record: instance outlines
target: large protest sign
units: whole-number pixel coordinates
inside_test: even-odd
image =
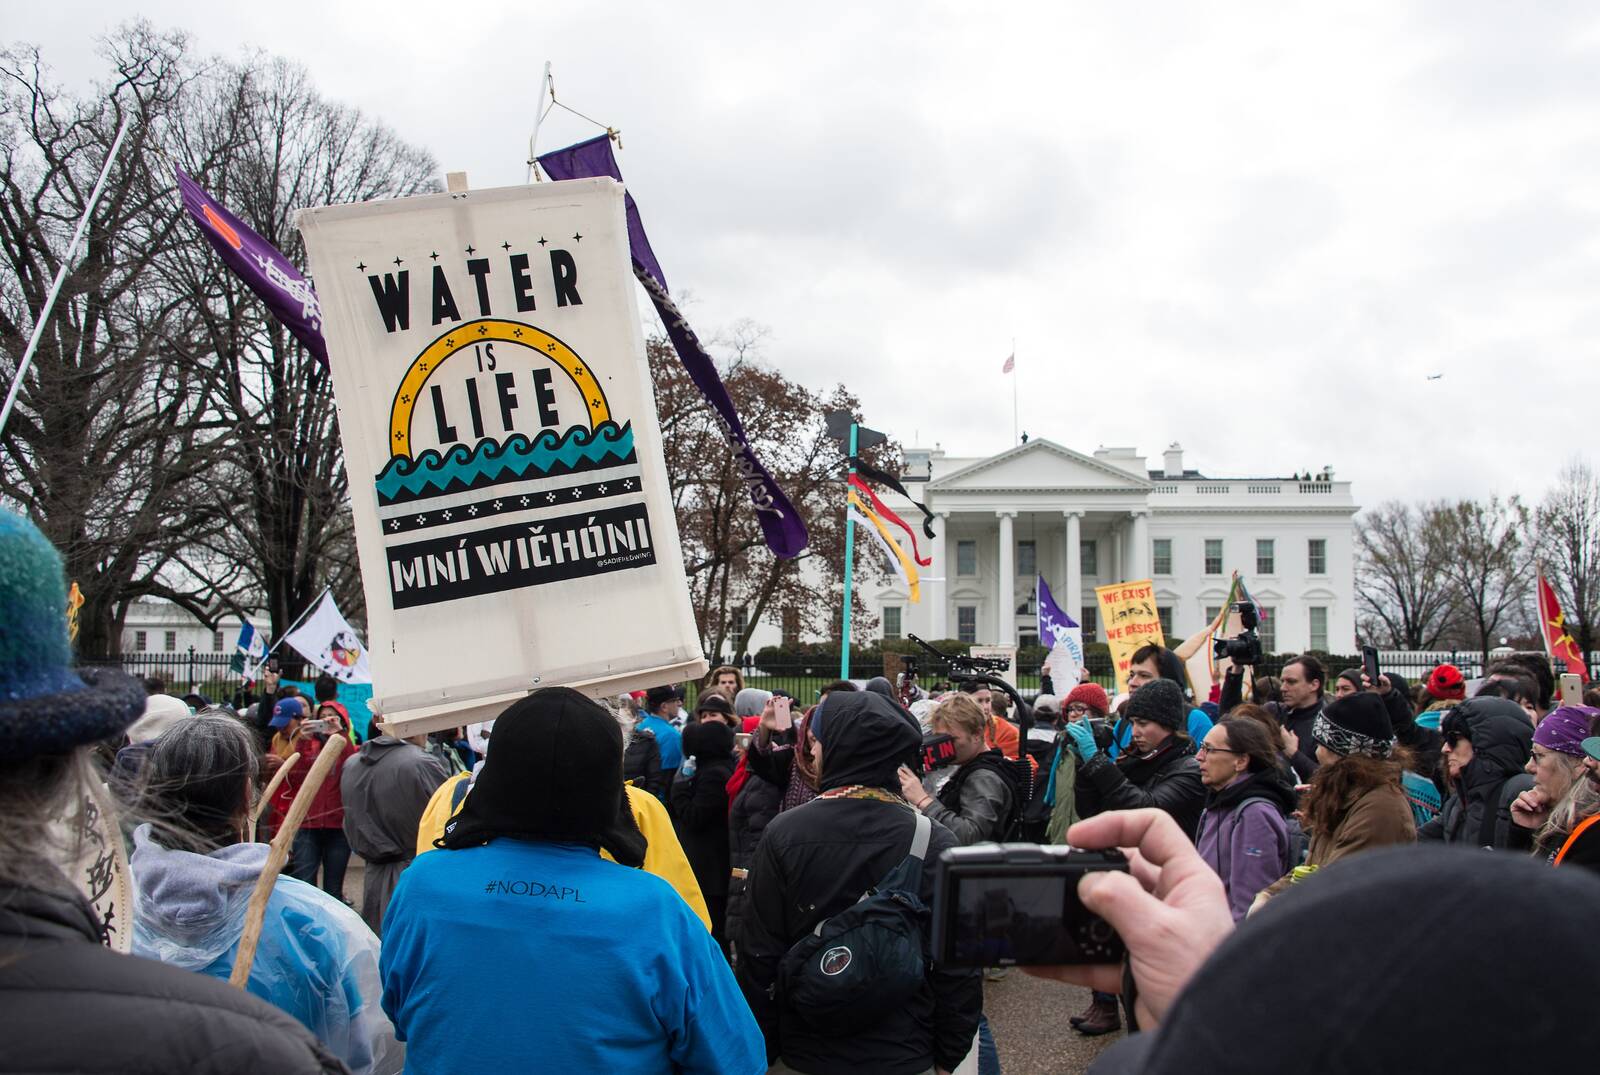
[[[1005,670],[999,673],[999,677],[1015,688],[1017,683],[1017,647],[1013,645],[995,645],[993,646],[973,646],[969,648],[969,655],[973,657],[1007,662]]]
[[[1117,692],[1125,692],[1132,653],[1147,643],[1165,645],[1154,594],[1153,580],[1137,580],[1097,587],[1095,591],[1099,606],[1101,620],[1114,667]]]
[[[306,210],[298,217],[321,303],[348,471],[367,608],[369,656],[377,704],[387,724],[405,734],[492,718],[528,689],[560,683],[597,695],[700,676],[706,669],[690,606],[639,321],[619,184],[607,178]]]

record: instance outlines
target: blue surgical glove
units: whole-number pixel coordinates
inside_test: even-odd
[[[1087,721],[1068,722],[1065,729],[1071,747],[1080,759],[1086,762],[1094,757],[1099,751],[1092,730]]]

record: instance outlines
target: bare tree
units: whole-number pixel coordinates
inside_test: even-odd
[[[1463,621],[1486,661],[1502,625],[1520,620],[1528,601],[1532,561],[1531,543],[1524,539],[1529,523],[1529,512],[1515,495],[1503,502],[1493,495],[1487,501],[1460,501],[1446,508],[1439,516],[1445,552],[1443,567]]]
[[[1561,602],[1566,622],[1586,659],[1595,646],[1600,628],[1600,475],[1586,461],[1575,457],[1560,470],[1555,487],[1548,493],[1537,512],[1538,530],[1537,552],[1542,561],[1547,578]]]
[[[1368,632],[1378,627],[1393,647],[1411,650],[1431,649],[1439,645],[1449,628],[1453,596],[1443,568],[1447,550],[1441,523],[1443,505],[1416,506],[1391,500],[1361,515],[1356,532],[1357,558],[1357,603]]]
[[[235,580],[227,568],[219,577],[189,555],[189,541],[219,531],[224,519],[206,485],[226,430],[208,408],[217,384],[215,369],[192,353],[191,314],[183,297],[159,285],[150,270],[173,246],[181,212],[157,158],[195,77],[182,34],[158,34],[142,23],[120,31],[101,46],[113,74],[92,95],[78,99],[51,85],[37,50],[16,48],[0,55],[0,259],[0,372],[9,386],[102,163],[125,116],[130,130],[87,229],[87,242],[66,277],[0,445],[0,493],[23,506],[62,553],[67,571],[86,594],[79,645],[87,653],[116,651],[126,602],[143,595],[165,596],[203,617]]]
[[[665,339],[654,334],[646,345],[661,417],[669,483],[684,550],[692,600],[704,647],[713,655],[747,653],[751,632],[770,609],[813,628],[827,623],[842,594],[843,516],[842,451],[824,432],[823,412],[834,407],[858,411],[859,404],[840,387],[826,398],[788,379],[758,359],[765,330],[745,321],[718,338],[729,356],[722,364],[723,378],[754,447],[807,523],[810,546],[798,558],[779,559],[767,548],[731,452],[727,449],[717,421]],[[860,635],[870,631],[874,622],[857,592],[853,609]],[[882,463],[893,455],[892,445],[876,449],[874,459]],[[807,560],[819,565],[819,571],[804,571]]]
[[[346,614],[359,620],[363,607],[344,463],[329,372],[302,347],[219,260],[193,228],[172,259],[172,279],[201,315],[206,349],[215,355],[223,380],[216,407],[233,432],[226,481],[237,524],[214,545],[215,555],[247,566],[268,611],[275,637],[329,585]],[[435,160],[358,112],[320,97],[303,69],[284,60],[256,57],[245,63],[221,68],[193,107],[186,157],[198,181],[260,235],[295,262],[303,262],[303,247],[291,217],[301,207],[411,195],[437,188]]]

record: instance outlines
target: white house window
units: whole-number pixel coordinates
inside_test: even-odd
[[[1080,625],[1082,629],[1082,639],[1084,643],[1096,641],[1098,605],[1088,605],[1082,607],[1080,611]]]
[[[1223,573],[1223,538],[1209,538],[1204,540],[1204,573],[1208,575],[1219,575]]]
[[[1018,577],[1031,577],[1037,575],[1036,543],[1031,540],[1017,542],[1016,551],[1016,573]]]
[[[883,639],[898,639],[902,637],[902,624],[901,620],[902,610],[899,606],[886,606],[883,610],[882,624],[883,628]]]
[[[1317,651],[1328,652],[1328,608],[1314,606],[1309,608],[1310,635],[1309,648]]]
[[[962,540],[957,542],[957,576],[970,577],[977,575],[977,542],[972,540]]]
[[[1275,555],[1273,539],[1256,539],[1256,574],[1269,576],[1275,574]]]
[[[1157,606],[1158,619],[1164,636],[1170,643],[1173,635],[1173,610],[1171,606]]]
[[[972,644],[977,642],[977,631],[976,626],[977,610],[976,606],[965,605],[957,607],[958,640],[965,643]]]
[[[1206,606],[1205,611],[1205,618],[1208,625],[1216,622],[1217,619],[1221,612],[1221,606]]]
[[[164,650],[167,652],[175,652],[177,649],[177,632],[174,630],[169,630],[164,633]]]
[[[1170,575],[1172,571],[1172,540],[1167,538],[1153,539],[1152,555],[1153,571],[1155,575]]]
[[[212,648],[213,652],[223,652],[225,643],[224,634],[223,630],[217,630],[213,632]]]
[[[1261,646],[1264,653],[1273,653],[1277,651],[1276,634],[1276,608],[1272,606],[1260,606],[1260,621],[1257,629]]]
[[[1087,576],[1098,576],[1097,545],[1095,541],[1089,540],[1080,542],[1080,574]]]
[[[1327,544],[1326,539],[1308,539],[1308,574],[1322,575],[1327,573]]]
[[[134,647],[136,652],[146,652],[148,647],[148,636],[146,631],[142,630],[134,631]]]

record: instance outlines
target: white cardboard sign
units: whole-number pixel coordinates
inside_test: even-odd
[[[568,685],[595,696],[701,676],[707,667],[696,632],[665,470],[628,252],[621,185],[608,178],[308,209],[298,217],[320,300],[350,486],[368,618],[368,647],[377,705],[391,730],[406,734],[489,719],[537,686]]]

